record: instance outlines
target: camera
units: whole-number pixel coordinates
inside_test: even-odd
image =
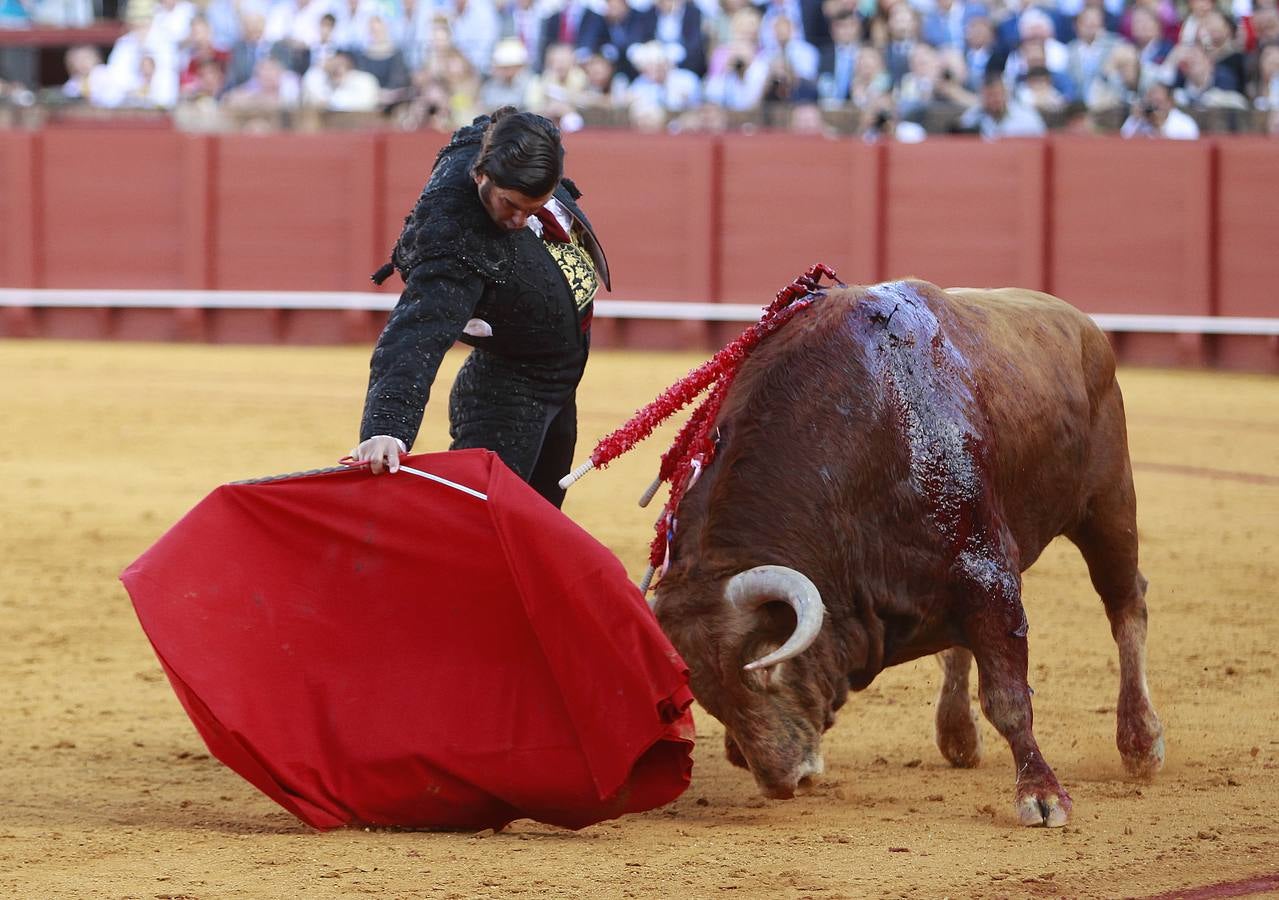
[[[732,61],[732,69],[739,78],[743,76],[747,68],[746,61],[740,57],[738,57]]]
[[[1157,107],[1153,103],[1146,101],[1141,104],[1141,112],[1143,116],[1148,119],[1152,117],[1157,111]]]

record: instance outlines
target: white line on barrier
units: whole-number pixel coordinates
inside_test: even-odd
[[[399,296],[391,293],[355,292],[207,291],[183,290],[85,290],[0,288],[0,307],[63,308],[171,308],[357,310],[388,311],[394,306]],[[1119,314],[1093,313],[1092,317],[1104,331],[1119,332],[1258,335],[1279,337],[1279,318]],[[749,304],[622,300],[597,300],[594,314],[602,318],[746,322],[757,321],[763,307]]]

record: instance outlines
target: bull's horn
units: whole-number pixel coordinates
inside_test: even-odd
[[[724,595],[730,604],[742,611],[753,612],[769,600],[783,600],[795,610],[797,621],[795,630],[780,648],[744,666],[748,671],[765,668],[796,656],[811,646],[820,633],[826,611],[818,590],[809,578],[794,569],[775,565],[764,565],[734,575],[725,585]]]

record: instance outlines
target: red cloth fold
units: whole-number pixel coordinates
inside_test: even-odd
[[[487,501],[407,473],[373,476],[364,467],[217,488],[122,574],[140,620],[184,708],[214,755],[302,820],[320,829],[355,823],[417,827],[496,828],[522,816],[572,828],[670,802],[689,784],[693,732],[686,669],[613,554],[529,488],[491,453],[477,450],[403,457],[403,462],[487,494]]]

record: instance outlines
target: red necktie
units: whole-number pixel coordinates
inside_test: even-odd
[[[535,213],[536,218],[542,223],[542,238],[548,241],[566,243],[571,242],[570,236],[550,210],[544,206]]]

